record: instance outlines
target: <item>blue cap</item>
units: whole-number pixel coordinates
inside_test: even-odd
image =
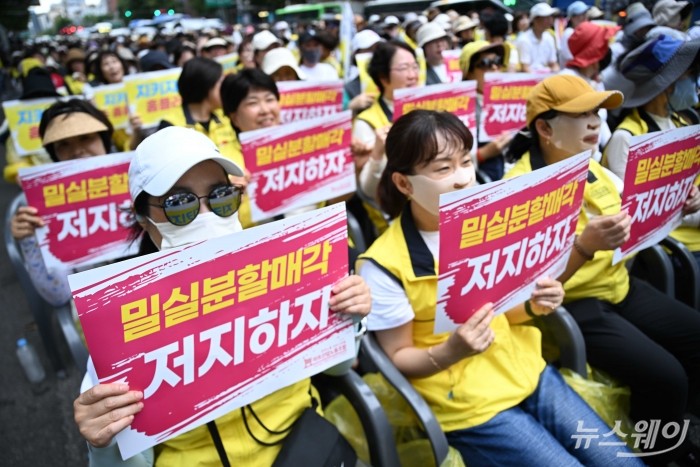
[[[17,345],[19,347],[26,346],[27,344],[27,340],[24,338],[20,338],[19,340],[18,338]]]
[[[590,8],[590,6],[580,0],[577,0],[569,5],[566,11],[569,18],[573,16],[581,15],[587,12]]]

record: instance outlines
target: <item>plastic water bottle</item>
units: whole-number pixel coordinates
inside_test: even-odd
[[[33,347],[29,344],[25,338],[20,338],[17,342],[17,347],[16,352],[25,374],[30,382],[34,384],[42,382],[45,379],[46,375],[45,371],[39,358]]]

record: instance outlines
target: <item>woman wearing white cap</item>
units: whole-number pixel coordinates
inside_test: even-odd
[[[149,137],[138,148],[129,168],[129,186],[138,226],[159,250],[232,233],[242,230],[237,215],[241,192],[229,183],[229,176],[242,177],[242,170],[235,163],[221,156],[214,143],[203,135],[190,129],[171,127],[162,130]],[[82,435],[89,443],[90,465],[95,467],[120,465],[137,466],[168,466],[221,465],[223,460],[207,427],[202,426],[176,437],[125,461],[121,461],[113,437],[128,426],[148,401],[143,401],[143,391],[129,388],[126,384],[96,384],[86,374],[81,395],[74,401],[74,417]],[[217,419],[216,424],[226,456],[235,465],[271,465],[282,445],[274,443],[284,439],[289,428],[309,405],[310,379],[305,379],[262,398],[251,404],[256,417],[244,417],[240,410],[235,410]],[[364,317],[370,310],[370,291],[359,276],[350,276],[334,286],[330,306],[333,311]],[[184,226],[181,217],[170,213],[171,207],[176,206],[181,213],[183,202],[191,204],[192,212]]]

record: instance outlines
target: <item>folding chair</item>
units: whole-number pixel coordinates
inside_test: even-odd
[[[340,394],[346,397],[359,417],[368,445],[371,465],[375,467],[390,467],[399,466],[400,464],[394,441],[392,428],[378,399],[362,378],[355,371],[351,370],[344,374],[337,376],[332,376],[321,374],[313,377],[314,386],[318,389],[324,400],[324,393]]]
[[[667,237],[660,242],[660,245],[668,251],[671,257],[671,261],[674,272],[674,282],[675,298],[691,307],[700,311],[700,269],[694,256],[683,243],[671,237]]]
[[[449,448],[447,439],[430,407],[405,377],[400,372],[384,352],[372,332],[368,332],[364,337],[360,351],[360,369],[364,372],[380,372],[390,384],[394,387],[408,404],[420,422],[424,432],[430,443],[436,466],[440,466],[447,456]],[[585,358],[586,354],[585,345],[581,332],[572,316],[562,307],[558,307],[555,311],[546,317],[545,322],[553,332],[560,348],[560,366],[574,370],[585,378],[587,374]]]
[[[665,294],[671,297],[675,297],[674,272],[673,265],[669,257],[660,245],[656,244],[649,247],[637,253],[627,264],[630,274],[640,279],[645,280],[653,286]]]
[[[86,369],[88,353],[76,328],[72,315],[70,303],[55,307],[42,298],[34,286],[24,265],[24,261],[21,250],[16,241],[12,236],[10,226],[12,217],[20,206],[26,205],[24,194],[18,194],[12,201],[6,213],[5,224],[5,243],[9,258],[24,294],[35,322],[45,350],[53,368],[59,377],[64,377],[66,368],[61,358],[61,350],[55,336],[54,329],[54,317],[67,344],[76,367],[83,373]]]

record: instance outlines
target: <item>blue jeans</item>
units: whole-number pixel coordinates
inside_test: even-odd
[[[560,467],[569,466],[644,466],[643,461],[634,457],[617,457],[617,453],[630,453],[626,446],[599,446],[598,442],[605,443],[621,442],[617,436],[604,436],[612,431],[603,421],[566,383],[556,369],[548,365],[542,373],[536,391],[518,405],[502,412],[483,424],[471,428],[446,433],[450,445],[459,451],[467,466],[535,466],[539,467],[554,466]]]

